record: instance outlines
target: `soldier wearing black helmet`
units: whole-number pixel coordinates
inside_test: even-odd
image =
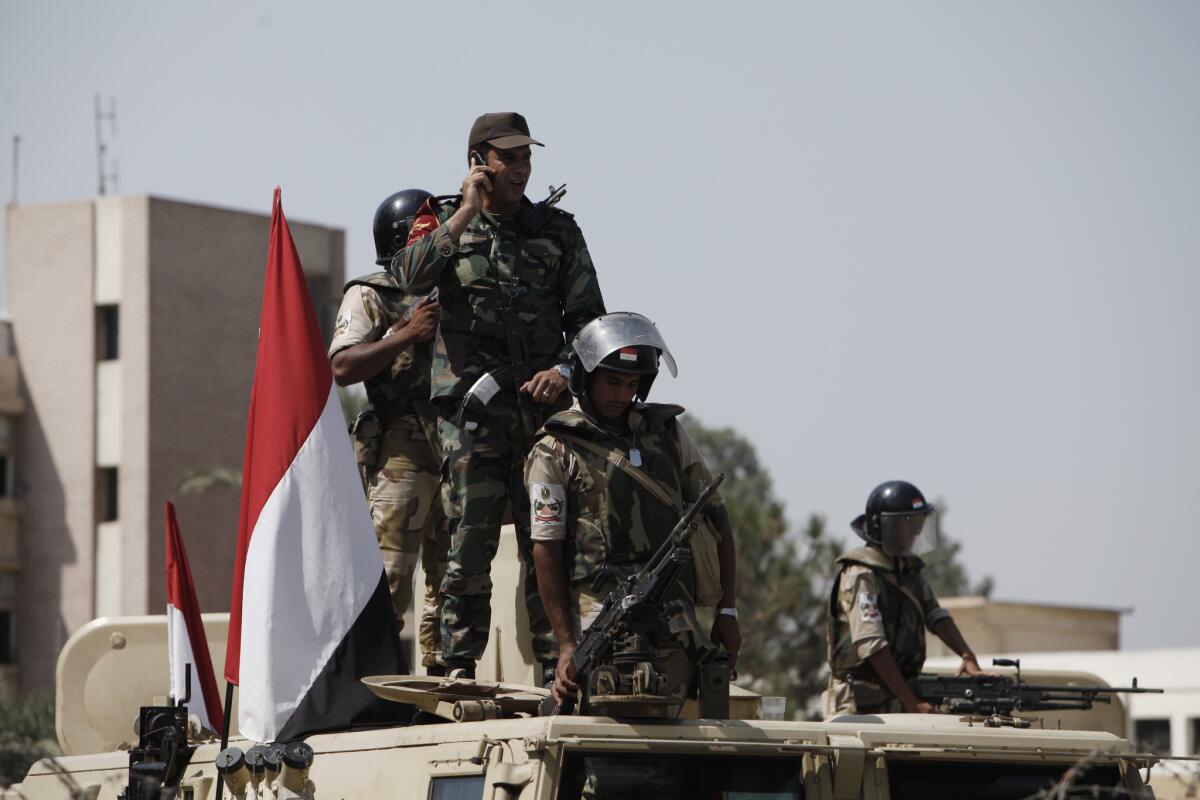
[[[415,297],[402,291],[388,272],[376,272],[348,282],[328,352],[336,381],[343,386],[363,381],[370,406],[356,418],[351,430],[384,563],[398,626],[403,629],[404,615],[413,594],[413,575],[419,557],[427,579],[418,632],[424,666],[432,673],[444,672],[440,656],[440,582],[444,573],[448,545],[440,487],[441,454],[436,435],[436,415],[428,399],[432,341],[440,315],[436,296]],[[414,215],[431,194],[416,188],[393,193],[379,206],[373,223],[378,265],[385,267],[406,244]]]
[[[558,662],[552,691],[559,702],[576,690],[571,659],[579,634],[587,628],[619,577],[634,574],[671,531],[683,508],[695,500],[713,477],[678,418],[684,409],[678,405],[644,403],[659,370],[660,358],[675,375],[675,362],[653,323],[639,314],[619,312],[603,315],[585,326],[573,342],[570,388],[579,400],[578,407],[557,413],[546,422],[526,462],[525,477],[531,503],[532,537],[538,587],[558,644]],[[715,495],[693,544],[696,562],[693,580],[681,588],[697,604],[717,607],[709,639],[729,651],[732,668],[741,644],[736,605],[736,559],[733,534],[722,500]],[[689,680],[691,670],[667,660],[672,679]]]
[[[984,674],[949,613],[941,607],[930,584],[923,575],[920,555],[933,549],[938,543],[936,510],[913,484],[898,480],[882,483],[869,494],[864,514],[858,516],[850,525],[867,544],[843,554],[837,561],[840,567],[830,598],[828,633],[830,677],[825,697],[826,715],[896,712],[931,713],[933,708],[916,697],[907,682],[921,672],[925,658],[925,629],[932,631],[962,658],[961,672],[969,675]],[[879,697],[892,698],[881,705]]]

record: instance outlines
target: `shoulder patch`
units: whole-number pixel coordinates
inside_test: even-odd
[[[877,597],[875,594],[868,592],[863,592],[859,594],[858,606],[859,605],[860,620],[863,622],[877,622],[881,621],[881,615],[878,608]]]
[[[432,233],[439,226],[438,211],[444,205],[449,205],[451,201],[443,197],[434,197],[426,200],[415,215],[411,224],[406,246],[421,240]]]
[[[531,506],[530,510],[533,523],[541,525],[562,525],[565,518],[566,500],[565,487],[556,484],[532,483],[529,488],[530,492]]]

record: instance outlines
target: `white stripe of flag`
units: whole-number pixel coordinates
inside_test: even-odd
[[[239,686],[239,731],[251,740],[266,742],[293,738],[315,730],[348,727],[380,703],[357,680],[365,675],[401,672],[402,660],[381,559],[336,390],[299,261],[276,190],[255,376],[248,419],[240,524],[225,676]]]

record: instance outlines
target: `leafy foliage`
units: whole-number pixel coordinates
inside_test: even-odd
[[[732,428],[707,428],[691,415],[683,422],[713,473],[724,472],[727,478],[721,489],[737,539],[738,567],[738,601],[744,645],[738,661],[739,684],[764,694],[787,697],[791,712],[803,714],[827,684],[826,643],[827,606],[836,570],[835,560],[848,546],[830,535],[823,517],[813,513],[798,532],[789,533],[783,504],[775,495],[769,475],[759,461],[754,446]],[[973,586],[957,556],[963,545],[942,535],[942,545],[925,558],[928,576],[939,595],[981,594],[989,597],[994,582],[988,576]]]
[[[7,702],[0,702],[0,787],[22,780],[32,764],[43,757],[60,754],[55,739],[54,702],[52,693],[33,693]]]
[[[752,444],[731,428],[709,429],[690,417],[684,423],[713,472],[727,474],[722,491],[737,539],[738,563],[738,598],[744,647],[738,661],[739,683],[763,694],[788,697],[790,709],[802,711],[825,686],[826,645],[825,641],[826,605],[834,572],[834,560],[843,546],[828,535],[823,517],[812,515],[798,535],[789,535],[783,505],[774,494],[770,476],[762,467]]]
[[[240,490],[242,479],[241,470],[233,467],[214,466],[209,468],[188,469],[179,483],[178,489],[181,494],[199,494],[219,490]]]

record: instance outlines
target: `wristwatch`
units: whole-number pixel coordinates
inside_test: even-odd
[[[563,363],[564,364],[558,364],[553,367],[554,370],[559,373],[564,380],[570,381],[572,373],[571,367],[567,364]]]
[[[734,607],[728,607],[726,608],[718,608],[715,612],[719,615],[726,615],[738,620],[739,618],[738,609]]]

